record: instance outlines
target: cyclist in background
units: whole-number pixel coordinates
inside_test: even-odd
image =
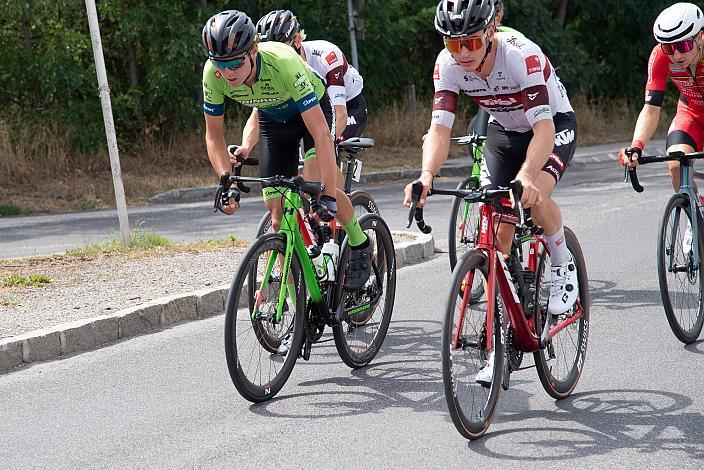
[[[691,3],[677,3],[662,11],[654,23],[653,32],[655,39],[658,43],[654,47],[649,57],[645,98],[645,102],[636,123],[631,146],[620,150],[619,159],[622,165],[629,165],[629,156],[637,157],[642,155],[642,150],[656,131],[664,98],[668,77],[674,82],[680,93],[676,114],[669,128],[666,143],[667,152],[680,151],[687,153],[701,151],[704,145],[704,32],[704,15],[699,7]],[[680,186],[678,161],[668,161],[668,169],[673,188],[677,192]],[[637,161],[635,157],[630,163],[631,168],[637,166]]]
[[[242,136],[242,144],[235,153],[242,159],[246,158],[256,141],[260,143],[260,177],[282,176],[293,177],[298,174],[298,156],[299,142],[303,140],[306,149],[317,147],[317,157],[309,159],[304,165],[304,177],[310,181],[322,181],[325,187],[318,201],[311,201],[312,208],[323,221],[331,221],[336,217],[344,227],[352,250],[345,283],[346,288],[353,290],[361,288],[369,277],[371,266],[370,259],[372,246],[358,223],[348,196],[336,187],[336,179],[341,177],[335,163],[333,140],[330,130],[333,122],[333,111],[322,82],[290,47],[274,42],[258,44],[255,26],[245,13],[235,10],[227,10],[213,16],[206,23],[202,32],[202,47],[208,58],[203,69],[203,106],[206,128],[205,138],[210,162],[218,175],[230,171],[232,164],[224,138],[224,100],[226,96],[244,105],[259,108],[257,129],[245,124]],[[282,217],[281,195],[284,189],[268,187],[262,190],[266,207],[270,211],[274,228],[278,230]],[[238,207],[234,199],[230,199],[229,204],[220,209],[227,214],[233,214]]]
[[[519,179],[525,189],[521,201],[524,206],[533,208],[533,218],[544,228],[551,259],[551,288],[548,309],[551,314],[558,315],[568,311],[574,304],[578,295],[576,268],[565,242],[561,211],[551,197],[552,191],[561,178],[576,149],[576,120],[566,92],[548,59],[537,45],[529,40],[511,33],[496,33],[494,0],[443,0],[438,5],[435,17],[435,28],[444,37],[445,49],[438,55],[433,74],[435,89],[431,126],[422,150],[422,171],[419,179],[424,184],[419,206],[423,206],[434,177],[448,156],[451,131],[454,121],[459,93],[463,92],[492,115],[495,120],[488,126],[482,173],[482,184],[493,188],[508,187],[511,180]],[[501,252],[509,253],[514,231],[513,225],[501,224],[498,235]],[[412,198],[411,183],[405,187],[405,205],[410,206]]]
[[[367,103],[362,93],[363,85],[363,80],[359,73],[353,66],[349,65],[343,52],[333,43],[323,40],[306,41],[305,31],[301,28],[296,16],[289,10],[275,10],[263,16],[257,23],[257,30],[261,41],[275,41],[284,43],[294,48],[302,58],[324,81],[327,91],[335,110],[336,120],[336,137],[341,140],[362,135],[367,123]]]

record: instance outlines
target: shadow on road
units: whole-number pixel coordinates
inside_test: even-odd
[[[636,309],[642,307],[654,307],[662,305],[660,290],[616,289],[617,284],[611,281],[590,279],[589,283],[590,287],[590,304],[592,308],[597,307],[602,308],[608,312],[610,310],[619,310]]]
[[[676,451],[691,459],[704,459],[704,415],[697,412],[682,412],[693,403],[688,397],[679,394],[654,390],[636,390],[616,389],[573,394],[575,395],[555,403],[562,412],[552,413],[545,411],[524,411],[505,417],[502,421],[520,423],[521,427],[495,432],[491,430],[480,440],[468,443],[469,449],[485,456],[520,461],[557,461],[602,454],[621,449],[631,449],[648,454],[664,451]],[[554,423],[553,427],[538,426],[533,427],[529,425],[531,419],[547,419]]]

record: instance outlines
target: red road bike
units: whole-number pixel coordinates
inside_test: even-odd
[[[513,181],[510,190],[430,190],[428,194],[448,194],[480,205],[479,232],[475,248],[465,253],[454,268],[446,304],[442,333],[442,366],[445,395],[451,417],[458,431],[469,440],[479,438],[486,432],[497,407],[500,389],[508,390],[511,373],[528,367],[521,367],[524,353],[532,353],[539,377],[546,392],[557,400],[569,396],[576,386],[582,371],[587,348],[589,327],[589,301],[587,272],[581,248],[573,232],[565,227],[566,244],[574,259],[578,274],[579,297],[572,309],[559,316],[549,314],[547,308],[550,289],[550,258],[541,228],[533,224],[529,210],[516,203],[516,210],[506,208],[507,199],[513,191],[515,201],[520,201],[522,187],[518,181]],[[510,255],[504,255],[497,246],[497,231],[500,223],[513,224],[516,228]],[[414,216],[420,229],[427,233],[431,230],[424,222],[422,209],[415,207],[423,185],[418,180],[414,185],[414,200],[409,217],[409,225]],[[475,303],[469,299],[480,282],[484,284],[484,295]],[[493,367],[491,378],[479,380],[478,373],[485,367]]]

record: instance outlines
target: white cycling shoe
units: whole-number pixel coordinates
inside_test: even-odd
[[[492,351],[487,362],[481,370],[477,374],[475,377],[475,381],[484,387],[490,387],[493,378],[494,362],[494,351]]]
[[[578,297],[579,290],[576,266],[572,257],[570,254],[570,258],[565,262],[561,264],[551,266],[551,280],[550,295],[548,305],[548,312],[554,316],[559,316],[569,311],[575,303]]]

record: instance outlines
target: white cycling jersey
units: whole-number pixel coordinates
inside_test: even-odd
[[[363,80],[360,74],[353,66],[348,64],[345,56],[337,46],[325,40],[316,40],[312,41],[304,41],[302,45],[306,56],[306,62],[318,75],[324,79],[328,94],[332,104],[345,106],[346,102],[356,97],[362,92]]]
[[[452,128],[454,121],[458,98],[460,91],[466,93],[475,103],[484,108],[507,131],[528,132],[537,121],[545,119],[552,119],[555,114],[573,112],[566,92],[549,61],[538,45],[527,39],[510,32],[500,32],[496,34],[498,48],[494,66],[486,81],[471,72],[465,72],[446,48],[438,55],[433,75],[435,90],[432,118],[432,123]]]

